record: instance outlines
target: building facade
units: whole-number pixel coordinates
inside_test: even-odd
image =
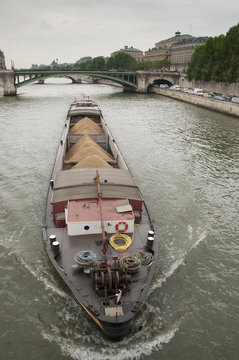
[[[5,59],[5,57],[3,51],[0,50],[0,70],[6,70]]]
[[[172,70],[179,71],[185,73],[186,73],[188,65],[191,59],[193,53],[196,47],[202,45],[207,41],[208,37],[194,37],[187,39],[183,39],[173,44],[171,50],[171,64],[170,69]]]
[[[154,48],[149,50],[145,52],[145,60],[156,61],[165,59],[169,60],[171,64],[170,69],[175,71],[186,72],[193,53],[196,47],[202,45],[207,41],[208,37],[194,37],[191,35],[186,34],[182,35],[177,31],[174,37],[164,40],[160,41],[156,43]]]
[[[150,61],[154,61],[167,59],[167,60],[171,61],[171,53],[173,44],[174,44],[180,41],[192,38],[192,36],[190,35],[184,34],[186,35],[181,35],[181,33],[177,31],[175,34],[175,36],[165,40],[160,41],[155,44],[155,47],[145,52],[145,61],[149,60]]]
[[[136,59],[136,61],[140,61],[144,60],[144,56],[143,51],[140,50],[135,48],[132,45],[131,47],[125,46],[124,48],[116,51],[112,53],[111,54],[112,57],[116,56],[118,53],[122,52],[127,53]]]
[[[145,55],[144,60],[147,61],[155,61],[162,60],[166,59],[170,61],[171,55],[171,49],[169,48],[155,48],[157,47],[150,49],[149,50],[145,52]]]

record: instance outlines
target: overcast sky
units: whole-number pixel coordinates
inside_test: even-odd
[[[33,64],[50,64],[54,59],[58,58],[59,63],[72,63],[85,56],[109,56],[113,52],[127,45],[145,51],[154,46],[156,42],[174,36],[176,30],[184,34],[190,34],[194,36],[216,36],[226,33],[230,28],[239,22],[239,0],[102,0],[0,0],[0,48],[5,54],[7,68],[10,68],[12,58],[16,68],[29,67]]]

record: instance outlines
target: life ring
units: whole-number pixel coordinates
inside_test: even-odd
[[[126,232],[128,228],[128,224],[124,221],[121,221],[117,223],[115,227],[117,232]],[[122,224],[124,225],[124,228],[120,228],[121,223]]]

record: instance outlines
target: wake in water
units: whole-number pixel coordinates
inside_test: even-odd
[[[57,287],[54,276],[55,275],[51,276],[50,272],[46,271],[41,262],[35,263],[34,266],[26,263],[24,259],[22,257],[21,262],[21,263],[25,268],[27,270],[39,281],[42,282],[44,286],[47,291],[51,291],[53,294],[65,299],[69,298],[68,297],[66,293]]]
[[[57,327],[52,328],[50,332],[42,331],[42,336],[50,342],[54,341],[59,345],[63,354],[77,360],[109,360],[113,359],[118,360],[138,360],[142,358],[142,356],[149,356],[154,351],[162,349],[163,345],[169,343],[175,335],[179,328],[180,323],[175,323],[169,328],[161,331],[156,329],[157,323],[154,324],[150,324],[150,329],[146,328],[125,339],[120,342],[113,343],[106,340],[101,335],[96,329],[93,335],[86,334],[82,334],[78,338],[76,337],[77,331],[74,333],[69,333],[69,327],[68,330],[68,336],[63,336]],[[154,329],[154,335],[149,337],[149,333],[152,328]]]
[[[0,245],[4,247],[7,251],[7,257],[14,257],[19,265],[23,267],[35,278],[39,281],[42,282],[46,290],[48,291],[50,290],[53,294],[66,299],[68,295],[62,290],[58,288],[55,278],[56,275],[53,270],[51,274],[52,269],[45,263],[45,265],[39,258],[32,263],[32,257],[30,262],[26,259],[22,249],[18,249],[17,245],[20,241],[25,231],[25,227],[23,225],[22,227],[16,226],[18,230],[14,230],[10,235],[5,238],[0,238]]]
[[[205,230],[198,235],[197,236],[196,240],[193,244],[193,231],[192,227],[188,224],[188,235],[189,239],[192,244],[184,253],[181,253],[178,259],[176,259],[174,263],[170,265],[169,269],[166,270],[163,275],[154,282],[150,288],[148,295],[148,296],[156,289],[160,288],[162,285],[169,278],[178,270],[180,266],[182,266],[186,264],[186,259],[189,255],[192,250],[198,247],[198,246],[202,241],[206,239],[206,232]]]

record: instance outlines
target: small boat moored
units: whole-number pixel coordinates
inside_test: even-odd
[[[155,237],[154,228],[142,196],[105,121],[98,105],[88,97],[71,103],[64,126],[49,186],[46,210],[46,220],[43,229],[43,237],[49,258],[55,268],[84,310],[110,339],[120,339],[127,334],[130,328],[130,324],[146,298],[153,275],[157,260],[158,245]]]

